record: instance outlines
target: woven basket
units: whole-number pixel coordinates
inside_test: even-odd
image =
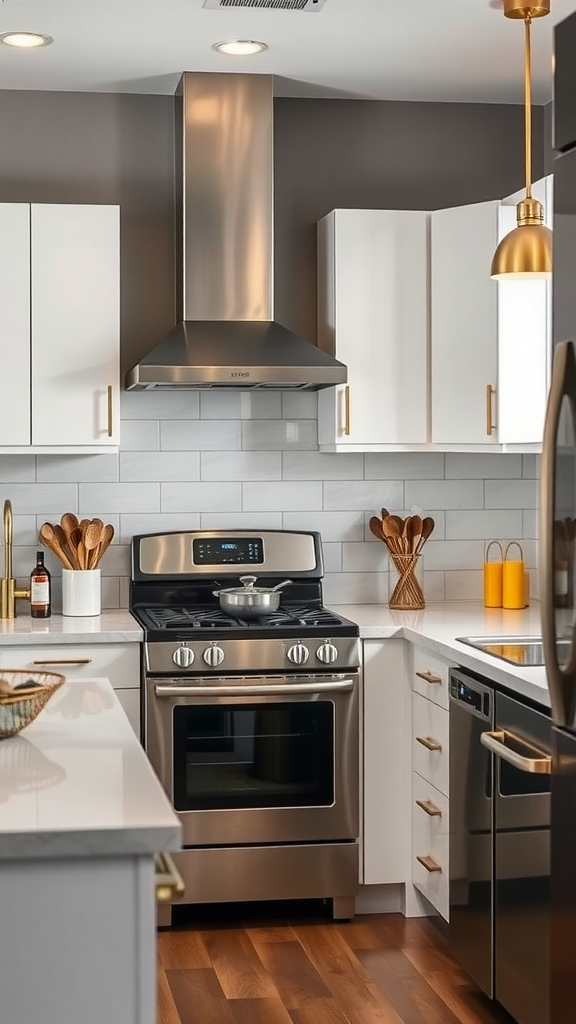
[[[0,739],[7,738],[18,733],[32,722],[38,715],[52,695],[65,681],[65,677],[59,673],[21,670],[0,670],[0,682],[8,683],[12,687],[16,686],[28,681],[36,685],[29,688],[22,688],[9,694],[0,693]]]

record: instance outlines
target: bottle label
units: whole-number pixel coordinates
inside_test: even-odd
[[[50,600],[50,585],[48,579],[33,579],[31,582],[31,605],[48,605]]]

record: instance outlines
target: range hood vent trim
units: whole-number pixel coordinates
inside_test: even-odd
[[[319,389],[347,383],[347,367],[332,356],[274,321],[273,240],[273,76],[185,72],[175,94],[176,162],[177,326],[126,374],[126,390],[221,388]]]

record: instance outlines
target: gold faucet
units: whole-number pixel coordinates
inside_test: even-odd
[[[16,580],[12,576],[12,560],[13,526],[12,506],[10,500],[5,500],[3,514],[4,538],[4,574],[0,581],[0,619],[14,619],[16,614],[16,599],[30,600],[30,588],[17,589]]]

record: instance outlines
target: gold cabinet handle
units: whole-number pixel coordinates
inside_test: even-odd
[[[442,872],[442,867],[432,857],[428,855],[424,856],[417,855],[416,860],[430,873]]]
[[[90,664],[92,660],[91,658],[79,658],[75,659],[35,659],[32,663],[35,665],[83,665]]]
[[[436,740],[430,737],[426,736],[416,736],[416,741],[430,751],[442,751],[442,745]]]
[[[495,424],[492,418],[492,400],[496,392],[495,388],[490,384],[486,384],[486,432],[488,436],[492,435],[496,429]]]
[[[416,671],[415,675],[420,678],[431,684],[441,684],[443,678],[429,671]]]
[[[113,437],[113,388],[109,385],[107,388],[107,428],[108,437]]]
[[[156,898],[158,902],[171,902],[175,899],[181,898],[184,894],[185,888],[183,880],[171,856],[166,852],[156,854],[155,861],[156,866],[155,881]]]
[[[344,423],[342,432],[343,436],[350,436],[350,385],[345,385],[344,392]]]
[[[439,816],[437,817],[442,817],[442,812],[440,808],[435,805],[432,801],[426,800],[416,800],[415,802],[417,806],[421,808],[426,814],[432,817]]]

